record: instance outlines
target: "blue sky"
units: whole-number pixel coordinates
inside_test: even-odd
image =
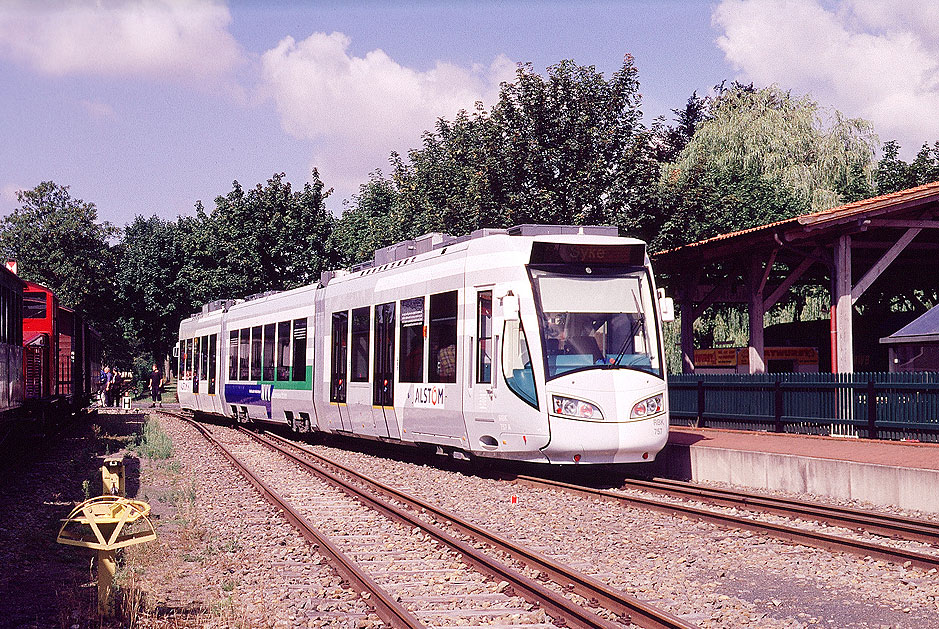
[[[280,171],[299,188],[315,166],[334,193],[328,204],[337,213],[373,169],[387,169],[388,154],[418,146],[421,131],[480,100],[489,107],[497,97],[499,81],[512,79],[516,62],[531,62],[537,71],[566,58],[610,74],[632,53],[638,68],[646,123],[681,106],[692,92],[704,93],[724,78],[778,85],[851,116],[871,120],[882,140],[899,139],[907,159],[924,142],[939,138],[939,3],[905,0],[767,0],[579,2],[247,2],[182,2],[159,0],[80,2],[8,0],[0,4],[0,110],[4,139],[0,144],[0,215],[16,207],[15,192],[48,179],[70,187],[73,196],[96,204],[101,218],[122,227],[138,214],[170,218],[191,213],[197,199],[210,208],[216,195],[230,192],[233,179],[251,187]]]

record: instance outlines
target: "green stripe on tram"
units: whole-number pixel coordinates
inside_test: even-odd
[[[269,381],[267,380],[260,380],[258,384],[267,384],[272,385],[275,390],[312,390],[312,365],[306,365],[306,376],[304,381],[284,380]]]

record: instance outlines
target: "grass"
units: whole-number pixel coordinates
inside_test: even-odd
[[[149,417],[144,425],[141,433],[131,447],[139,456],[154,459],[170,459],[173,455],[173,447],[171,439],[162,428],[158,419]]]

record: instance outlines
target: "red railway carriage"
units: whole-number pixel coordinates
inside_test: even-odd
[[[63,307],[50,289],[32,282],[27,282],[23,297],[23,377],[25,398],[28,404],[63,406],[69,411],[86,405],[95,389],[100,368],[100,340],[96,332],[73,310]]]

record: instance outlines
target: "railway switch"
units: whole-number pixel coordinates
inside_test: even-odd
[[[148,503],[114,495],[105,495],[92,498],[80,504],[63,521],[57,537],[58,543],[97,550],[98,606],[102,616],[110,616],[113,612],[111,601],[112,586],[116,568],[116,553],[118,549],[155,540],[156,536],[154,528],[148,517],[151,508]],[[120,488],[123,489],[123,464],[121,464]]]
[[[111,456],[105,458],[102,467],[100,468],[102,477],[102,494],[105,495],[125,496],[125,468],[123,456]]]

